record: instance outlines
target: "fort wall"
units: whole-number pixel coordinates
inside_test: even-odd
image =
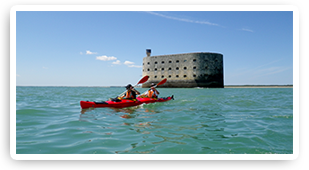
[[[159,87],[161,87],[189,88],[190,87],[207,87],[222,88],[224,87],[223,76],[223,54],[213,53],[199,52],[201,53],[192,53],[176,54],[168,55],[150,56],[149,52],[146,57],[143,58],[143,76],[148,75],[150,79],[141,86],[143,87],[149,87],[151,83],[159,83],[162,79],[167,78],[167,82]]]

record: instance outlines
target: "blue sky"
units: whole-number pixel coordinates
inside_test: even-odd
[[[223,54],[224,60],[224,85],[252,85],[293,84],[293,12],[289,11],[165,11],[125,11],[38,11],[18,11],[16,15],[16,85],[54,86],[103,86],[136,84],[142,75],[142,60],[146,55],[146,49],[152,49],[152,55],[159,55],[198,52],[215,52]]]

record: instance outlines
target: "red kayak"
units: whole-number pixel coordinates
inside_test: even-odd
[[[146,104],[151,103],[160,102],[164,102],[174,99],[174,98],[173,94],[172,96],[160,98],[152,98],[144,97],[140,98],[142,97],[137,97],[137,101],[138,100],[141,102]]]
[[[80,105],[82,109],[92,108],[103,107],[122,108],[136,106],[145,103],[145,104],[159,102],[165,102],[174,99],[174,98],[173,94],[172,96],[160,98],[143,98],[137,97],[137,100],[125,100],[127,99],[116,101],[104,101],[100,102],[90,101],[80,101]]]
[[[121,108],[136,106],[144,103],[140,102],[142,101],[134,100],[122,100],[120,101],[105,101],[101,102],[89,101],[80,101],[80,105],[82,109],[90,108],[103,107]]]

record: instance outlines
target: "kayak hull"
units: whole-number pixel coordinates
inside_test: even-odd
[[[160,102],[164,102],[174,99],[174,97],[172,96],[168,96],[170,97],[158,98],[146,98],[148,97],[143,98],[137,97],[137,101],[138,100],[141,102],[146,104],[151,103]]]
[[[80,101],[80,105],[82,109],[91,108],[104,107],[121,108],[136,106],[141,104],[143,103],[137,100],[136,101],[132,100],[121,100],[120,102],[108,101],[103,102],[87,101]]]

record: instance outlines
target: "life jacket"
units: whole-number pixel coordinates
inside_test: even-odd
[[[127,91],[125,97],[127,99],[135,99],[136,97],[136,96],[135,92],[131,91]]]
[[[157,98],[157,95],[155,91],[151,89],[149,89],[148,92],[147,96],[150,98]]]

